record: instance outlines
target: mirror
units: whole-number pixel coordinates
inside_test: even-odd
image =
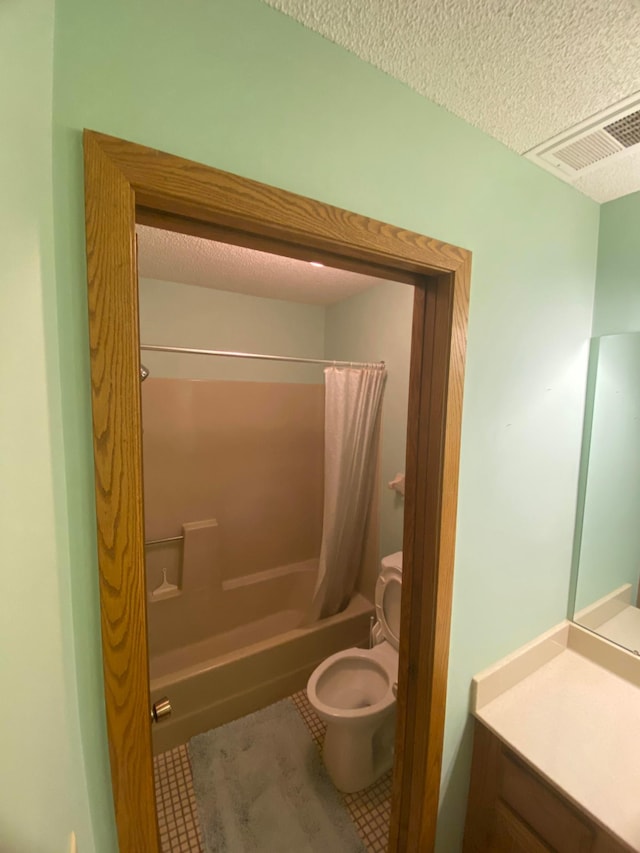
[[[638,582],[640,570],[640,332],[594,337],[591,345],[583,446],[583,475],[578,508],[578,533],[576,537],[578,564],[574,617],[577,623],[640,655],[640,610],[638,606]]]

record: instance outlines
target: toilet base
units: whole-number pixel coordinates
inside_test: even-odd
[[[370,727],[355,726],[338,722],[328,724],[323,747],[323,760],[328,773],[335,787],[344,793],[353,793],[370,786],[384,773],[391,768],[393,761],[393,747],[395,728],[395,707],[382,722]]]

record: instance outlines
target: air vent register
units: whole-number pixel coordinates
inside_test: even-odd
[[[581,175],[601,164],[603,160],[615,157],[633,146],[640,144],[640,93],[624,100],[582,123],[537,146],[525,154],[527,158],[564,177]]]

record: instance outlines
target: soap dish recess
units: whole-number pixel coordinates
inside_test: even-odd
[[[163,581],[158,587],[151,592],[151,600],[154,601],[175,597],[181,594],[180,587],[167,581],[167,568],[162,568],[163,577]]]

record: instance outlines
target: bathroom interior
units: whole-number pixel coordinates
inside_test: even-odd
[[[162,851],[242,849],[277,850],[298,831],[311,849],[386,851],[390,807],[402,558],[404,470],[413,294],[412,286],[141,225],[137,226],[143,432],[145,541],[150,689],[156,720],[152,728],[158,822]],[[296,784],[310,789],[293,795],[289,763],[297,749],[311,767]],[[256,768],[266,763],[270,790],[253,791],[247,766]],[[295,804],[295,820],[284,819]]]

